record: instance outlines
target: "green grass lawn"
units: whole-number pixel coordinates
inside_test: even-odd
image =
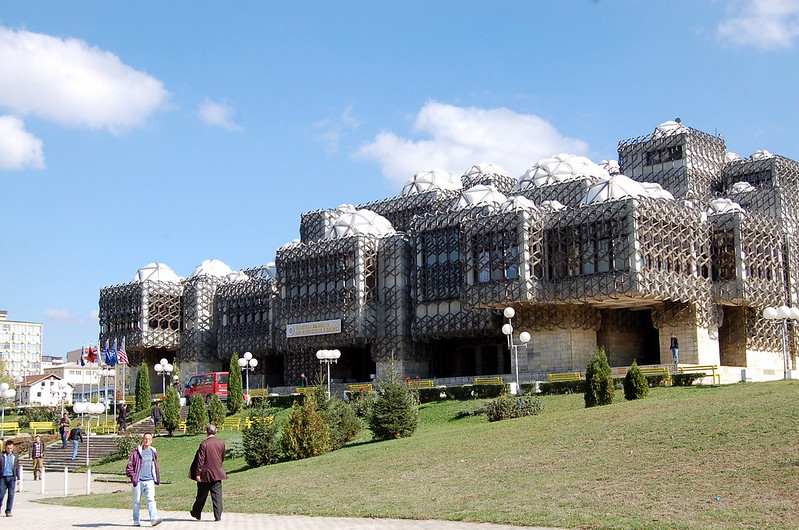
[[[363,440],[324,456],[249,470],[242,458],[225,462],[230,478],[224,483],[225,510],[260,513],[440,519],[579,528],[799,528],[799,404],[799,381],[712,386],[656,388],[643,401],[625,402],[620,391],[615,405],[584,409],[582,395],[542,397],[546,407],[539,416],[489,423],[484,416],[455,419],[457,411],[480,407],[481,401],[423,404],[419,430],[410,438],[379,443]],[[188,469],[201,436],[180,436],[156,439],[163,479],[174,483],[158,487],[159,508],[170,510],[188,510],[196,487],[188,478]],[[130,501],[127,487],[124,493],[58,499],[66,505],[127,507]],[[122,471],[123,461],[94,468],[95,472]],[[224,432],[220,437],[230,441],[241,434]]]

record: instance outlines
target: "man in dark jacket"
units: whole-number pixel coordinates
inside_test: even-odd
[[[200,520],[209,491],[211,495],[215,520],[220,522],[223,508],[222,497],[222,480],[228,478],[223,469],[222,464],[224,460],[225,450],[225,443],[215,437],[216,429],[215,425],[207,425],[206,430],[207,438],[201,443],[197,451],[189,473],[190,478],[197,481],[197,492],[195,501],[190,513],[195,519]]]
[[[157,435],[159,432],[159,427],[161,422],[163,418],[163,411],[158,402],[156,401],[154,406],[151,411],[151,417],[154,424],[155,434]]]
[[[143,435],[142,444],[133,451],[126,467],[126,474],[130,479],[132,484],[133,504],[133,518],[134,526],[140,526],[140,508],[142,493],[146,499],[151,522],[151,526],[156,526],[162,522],[158,515],[155,497],[155,486],[161,483],[156,449],[152,447],[153,435],[149,431]]]
[[[40,480],[42,475],[44,452],[45,454],[45,444],[41,441],[41,437],[37,434],[34,438],[34,442],[31,444],[30,453],[30,457],[32,461],[33,475],[34,480]]]
[[[68,438],[72,443],[73,451],[71,460],[76,460],[79,446],[79,443],[83,441],[82,430],[82,424],[78,424],[76,427],[70,430]]]
[[[5,508],[5,517],[11,517],[16,486],[16,482],[21,479],[21,474],[19,456],[14,454],[14,440],[7,440],[5,443],[5,451],[0,454],[0,506],[2,506],[3,499],[8,495]]]

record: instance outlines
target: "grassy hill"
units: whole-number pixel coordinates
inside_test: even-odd
[[[616,405],[584,409],[581,395],[544,397],[545,409],[539,416],[490,423],[482,416],[454,419],[458,410],[478,408],[481,402],[445,402],[422,405],[420,429],[411,438],[386,442],[362,441],[321,457],[249,470],[241,458],[226,462],[230,477],[224,484],[225,510],[263,513],[463,520],[511,524],[591,528],[799,528],[799,384],[798,380],[716,387],[657,388],[644,400],[626,403],[619,392]],[[180,436],[156,439],[163,478],[175,482],[158,488],[159,508],[170,510],[187,510],[196,488],[186,474],[200,437]],[[68,498],[61,502],[86,506],[122,507],[130,504],[128,493]],[[114,462],[94,471],[119,471],[125,465]],[[222,433],[223,440],[235,438],[239,433]]]

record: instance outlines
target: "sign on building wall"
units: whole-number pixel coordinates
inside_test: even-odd
[[[341,333],[341,319],[329,320],[288,324],[286,328],[286,334],[287,338],[291,338]]]

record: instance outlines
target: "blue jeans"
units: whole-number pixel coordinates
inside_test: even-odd
[[[77,457],[79,442],[78,440],[72,440],[72,446],[73,450],[72,455],[72,460],[75,460]]]
[[[5,514],[11,514],[12,511],[16,484],[16,477],[12,476],[2,476],[0,479],[0,506],[6,494],[6,490],[8,492],[8,496],[5,508]]]
[[[678,348],[672,348],[671,350],[673,357],[673,362],[676,364],[680,363],[679,362]]]
[[[153,480],[144,481],[139,480],[138,484],[132,487],[133,499],[133,518],[134,524],[140,524],[140,508],[142,493],[146,500],[151,522],[159,518],[155,500],[155,484]]]
[[[63,449],[67,447],[67,434],[69,434],[65,431],[63,431],[62,433],[61,431],[62,449]]]

